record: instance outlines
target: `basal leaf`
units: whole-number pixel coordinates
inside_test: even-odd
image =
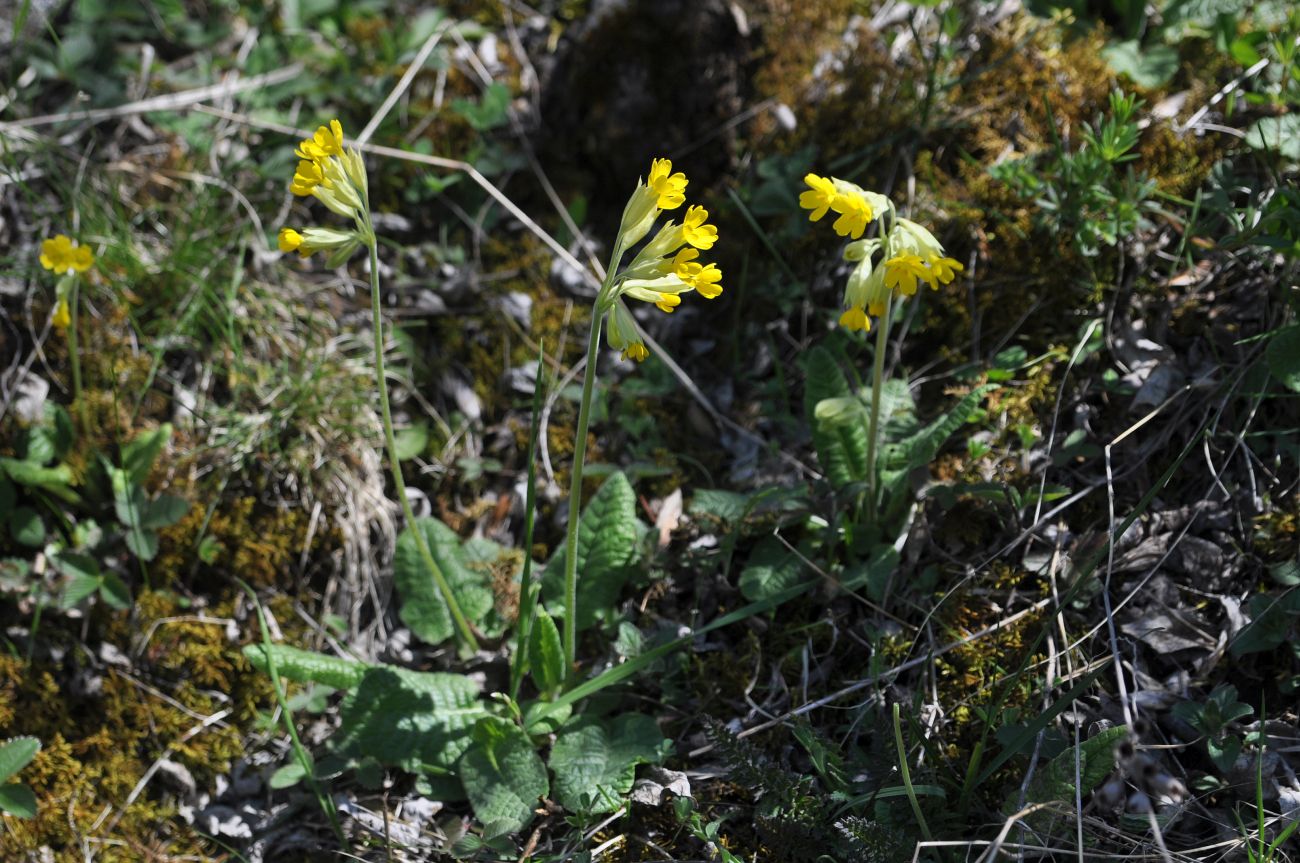
[[[281,790],[292,787],[298,784],[307,776],[307,772],[299,762],[295,760],[283,765],[272,774],[268,781],[268,786],[273,790]]]
[[[610,476],[587,505],[581,516],[577,546],[578,604],[577,628],[581,630],[590,627],[606,609],[615,604],[637,558],[639,525],[636,516],[636,497],[631,485],[624,474],[617,472]],[[564,582],[565,551],[562,545],[548,564],[542,579],[542,592],[549,609],[563,615],[565,611]]]
[[[1300,323],[1283,328],[1274,333],[1265,350],[1265,358],[1270,372],[1286,387],[1294,392],[1300,392]]]
[[[361,679],[340,705],[340,730],[333,741],[341,753],[355,757],[371,757],[381,764],[416,772],[429,768],[446,771],[451,768],[471,742],[467,731],[487,713],[478,698],[479,685],[466,676],[436,672],[418,672],[384,666],[367,668]]]
[[[41,748],[41,743],[37,738],[29,736],[22,736],[9,739],[0,745],[0,782],[6,782],[32,761]]]
[[[69,503],[80,503],[80,497],[71,487],[73,476],[71,469],[67,464],[61,464],[51,467],[45,467],[35,463],[6,457],[0,457],[0,467],[14,483],[25,486],[39,488],[52,494]]]
[[[36,817],[37,810],[35,796],[31,788],[19,783],[12,783],[0,786],[0,810],[20,818],[29,819]]]
[[[153,529],[169,526],[175,524],[181,520],[188,511],[190,505],[187,500],[173,495],[163,494],[147,504],[141,515],[141,522],[143,527]]]
[[[777,594],[800,582],[803,565],[798,556],[774,537],[767,537],[756,546],[740,576],[739,586],[742,593],[749,601],[758,601]]]
[[[98,591],[102,583],[101,577],[97,575],[76,575],[65,586],[58,602],[60,608],[65,610],[73,607]]]
[[[985,385],[976,388],[961,399],[952,409],[906,440],[883,448],[883,468],[888,471],[906,471],[927,465],[934,459],[945,442],[964,424],[986,394],[996,389],[997,385]]]
[[[555,622],[544,609],[539,608],[531,630],[528,659],[530,672],[539,692],[549,693],[558,689],[564,678],[564,658],[561,637]]]
[[[825,347],[817,346],[807,353],[804,361],[805,379],[805,411],[812,429],[812,435],[819,461],[827,477],[834,486],[841,486],[866,478],[867,431],[862,423],[818,422],[816,415],[817,405],[825,400],[853,398],[853,393],[841,369],[833,356]]]
[[[639,714],[624,714],[609,720],[584,717],[561,730],[552,748],[550,766],[555,775],[554,796],[559,803],[571,811],[583,814],[599,814],[614,811],[633,787],[636,766],[641,763],[657,763],[662,759],[666,741],[653,718]]]
[[[142,560],[149,561],[156,556],[158,548],[157,536],[144,526],[144,516],[149,504],[142,487],[131,479],[129,472],[104,463],[110,481],[113,495],[115,516],[125,529],[125,541],[128,548]]]
[[[483,823],[485,836],[490,837],[518,831],[530,823],[541,798],[548,796],[549,788],[546,768],[526,734],[512,722],[495,717],[483,717],[474,731],[475,742],[462,755],[457,765],[457,771],[476,817]]]
[[[1077,749],[1080,785],[1085,796],[1102,783],[1115,767],[1114,749],[1120,740],[1128,734],[1127,726],[1115,726],[1101,731],[1094,737],[1080,743]],[[1055,801],[1073,801],[1075,797],[1076,761],[1076,747],[1071,746],[1052,760],[1039,774],[1031,785],[1026,799],[1032,803],[1045,803]]]
[[[115,573],[110,570],[102,574],[99,590],[101,599],[108,605],[117,610],[126,610],[131,607],[132,599],[130,590],[126,583]]]
[[[696,491],[689,506],[689,511],[692,516],[709,516],[724,522],[732,523],[740,521],[748,510],[750,497],[736,492],[718,489],[701,489]]]
[[[494,602],[487,575],[473,570],[468,566],[459,536],[436,518],[417,519],[414,527],[408,526],[398,538],[394,561],[394,578],[401,601],[399,616],[417,637],[430,644],[438,644],[452,637],[454,630],[450,612],[419,551],[413,529],[422,530],[434,561],[442,572],[465,616],[481,630],[500,629],[489,625]]]
[[[271,653],[278,674],[291,680],[303,683],[319,683],[338,689],[350,689],[359,683],[367,670],[373,666],[353,660],[280,644],[272,644]],[[264,645],[256,643],[244,646],[243,654],[253,666],[264,673],[269,673],[269,665]]]
[[[172,432],[172,424],[164,423],[156,429],[139,434],[122,448],[122,468],[134,486],[143,486],[155,462],[170,439]]]
[[[1253,149],[1271,152],[1293,162],[1300,161],[1300,114],[1293,113],[1280,116],[1266,117],[1257,121],[1248,132],[1246,141]]]
[[[45,526],[39,514],[30,507],[20,506],[13,510],[9,517],[9,532],[15,542],[29,547],[38,548],[44,544],[46,536]]]

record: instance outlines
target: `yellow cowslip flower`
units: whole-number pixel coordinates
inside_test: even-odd
[[[862,236],[867,224],[871,222],[875,215],[872,207],[865,197],[858,195],[838,195],[831,205],[834,210],[840,214],[832,227],[840,236],[851,236],[855,240]]]
[[[833,180],[810,173],[805,176],[804,181],[811,189],[802,193],[799,200],[801,208],[812,210],[808,220],[815,222],[823,218],[836,201],[838,194],[835,184]]]
[[[301,234],[292,228],[285,227],[280,230],[278,237],[278,246],[281,252],[288,252],[297,251],[301,249],[303,238]],[[306,252],[303,257],[310,253]]]
[[[884,262],[884,281],[886,286],[899,292],[905,296],[912,296],[916,292],[918,280],[924,281],[932,287],[936,287],[935,276],[919,255],[911,254],[901,254],[890,258]]]
[[[281,252],[297,251],[304,258],[317,251],[332,251],[342,249],[353,249],[361,243],[361,238],[356,232],[314,227],[307,227],[300,232],[292,228],[283,227],[278,234],[278,246]]]
[[[638,362],[644,361],[649,355],[629,310],[621,300],[617,300],[610,311],[606,333],[607,341],[612,348],[620,351],[623,359],[632,359]]]
[[[687,178],[683,172],[672,173],[672,162],[667,159],[653,159],[647,182],[648,187],[657,195],[656,206],[662,210],[674,209],[682,205],[685,201],[684,191],[688,183]]]
[[[300,157],[290,187],[294,195],[314,197],[336,214],[356,220],[360,226],[366,206],[368,186],[364,164],[358,151],[345,149],[341,123],[336,118],[326,126],[319,126],[313,137],[301,141],[295,153]]]
[[[675,273],[652,279],[627,279],[620,284],[616,292],[619,297],[628,297],[653,304],[666,313],[671,313],[680,303],[680,294],[689,292],[695,288]]]
[[[693,205],[688,209],[682,225],[682,235],[686,243],[698,249],[707,250],[711,249],[718,239],[718,232],[716,226],[705,224],[708,217],[708,211],[703,206]]]
[[[690,266],[697,266],[692,263],[699,257],[699,252],[694,248],[686,247],[679,250],[671,260],[665,259],[667,266],[664,275],[670,272],[676,273],[680,276],[684,273],[690,272]]]
[[[60,330],[65,330],[71,323],[70,308],[66,297],[58,297],[51,319],[52,326]]]
[[[336,119],[330,121],[328,128],[323,125],[318,127],[313,137],[302,141],[296,153],[300,158],[313,161],[322,161],[332,156],[340,156],[344,154],[343,141],[343,133],[340,121]]]
[[[964,272],[964,266],[954,258],[936,255],[930,255],[927,260],[927,264],[939,282],[946,285],[953,281],[956,273]]]
[[[688,285],[707,299],[714,299],[722,293],[722,288],[719,283],[722,277],[721,272],[713,262],[703,266],[696,264],[689,264],[689,275],[682,278]]]
[[[291,190],[296,196],[310,196],[317,185],[324,183],[328,185],[321,162],[313,160],[300,160],[292,180]]]
[[[839,323],[847,329],[857,331],[869,331],[871,326],[870,320],[863,309],[859,307],[851,307],[843,312],[839,319]]]
[[[719,239],[717,227],[707,223],[709,213],[703,206],[688,207],[681,224],[670,219],[637,253],[630,264],[603,286],[596,313],[606,315],[608,343],[627,359],[643,360],[649,355],[624,299],[633,299],[653,304],[665,313],[672,313],[681,303],[683,294],[694,291],[709,299],[720,296],[722,274],[715,264],[698,263],[699,249],[711,249]],[[674,172],[668,159],[653,159],[648,177],[638,182],[624,209],[617,242],[620,253],[614,266],[621,260],[621,252],[640,242],[651,231],[663,210],[677,208],[685,203],[686,175]]]
[[[684,203],[684,190],[688,181],[683,173],[671,174],[671,161],[664,159],[654,159],[647,180],[638,179],[637,185],[627,203],[620,223],[619,234],[622,245],[625,249],[634,245],[646,236],[664,209],[672,209]],[[660,231],[657,241],[663,238],[666,231],[672,231],[675,226],[671,223]],[[676,244],[658,254],[668,254],[682,241],[678,240]],[[670,238],[664,238],[665,244]]]
[[[94,262],[94,255],[89,247],[81,246],[66,235],[58,234],[52,238],[42,241],[39,261],[43,267],[57,274],[62,274],[74,271],[80,273],[90,269]]]

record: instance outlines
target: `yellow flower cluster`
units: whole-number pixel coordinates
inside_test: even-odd
[[[622,352],[622,357],[642,361],[649,355],[630,311],[622,299],[628,298],[650,303],[669,314],[681,303],[681,295],[694,291],[711,300],[722,293],[721,272],[715,263],[699,262],[699,250],[710,250],[718,240],[717,227],[707,223],[708,211],[697,205],[688,207],[681,223],[669,220],[613,281],[600,309],[609,311],[607,341],[611,347]],[[684,173],[673,173],[671,161],[654,158],[647,179],[639,182],[625,208],[616,245],[620,253],[636,244],[648,234],[663,211],[677,209],[685,203],[685,191],[688,181]]]
[[[72,281],[74,274],[85,272],[93,266],[95,258],[90,247],[80,245],[66,235],[59,234],[42,242],[39,259],[42,267],[64,277],[59,283],[56,289],[56,302],[51,317],[51,325],[59,330],[66,330],[71,324],[71,309],[68,297],[73,288]]]
[[[344,231],[322,228],[305,228],[300,231],[286,226],[279,232],[278,245],[282,252],[297,251],[303,258],[317,251],[335,251],[332,261],[344,261],[361,243],[369,230],[368,181],[364,163],[358,150],[345,148],[343,130],[339,120],[334,119],[326,126],[319,126],[311,138],[303,139],[295,153],[299,159],[290,187],[294,195],[314,197],[334,213],[354,220],[357,231]]]
[[[50,239],[44,240],[41,245],[40,263],[46,269],[58,274],[62,274],[74,271],[80,273],[90,269],[94,262],[94,255],[90,248],[79,244],[65,235],[59,234]]]
[[[818,221],[832,210],[839,215],[832,228],[841,236],[853,238],[844,251],[845,260],[859,262],[850,275],[845,292],[845,309],[838,322],[849,330],[870,330],[870,316],[883,316],[891,297],[913,296],[922,281],[935,290],[941,284],[951,283],[964,268],[958,261],[945,255],[943,247],[929,230],[916,222],[897,216],[889,199],[837,178],[826,178],[810,173],[804,178],[809,189],[800,195],[800,207],[811,210],[810,221]],[[881,222],[881,237],[860,239],[868,224],[879,218]],[[877,253],[884,259],[877,266]]]

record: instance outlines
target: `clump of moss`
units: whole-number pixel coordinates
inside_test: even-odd
[[[201,569],[205,572],[234,572],[255,586],[284,586],[306,542],[310,519],[301,509],[269,505],[249,494],[218,502],[210,514],[203,506],[193,506],[180,522],[160,532],[160,554],[150,571],[157,574],[158,584],[166,585],[201,566],[197,549],[201,537],[206,538],[213,552]],[[313,554],[320,554],[322,542],[327,547],[331,538],[328,532],[322,535],[318,532],[314,539]]]
[[[221,621],[203,622],[180,606],[175,596],[145,591],[137,598],[132,621],[125,615],[97,615],[96,622],[111,642],[134,647],[130,671],[85,661],[81,674],[95,682],[76,694],[63,680],[65,669],[45,663],[0,656],[0,721],[14,734],[32,734],[43,741],[42,751],[21,776],[38,797],[38,816],[30,821],[10,821],[0,839],[0,857],[23,860],[38,848],[49,847],[59,863],[83,860],[83,843],[90,842],[100,849],[99,860],[134,861],[157,855],[211,860],[217,849],[177,817],[177,800],[156,777],[136,790],[152,762],[165,756],[188,769],[200,787],[206,787],[244,751],[241,725],[246,726],[269,696],[269,682],[247,664]],[[233,600],[210,609],[215,618],[233,612]],[[206,719],[229,709],[224,721],[205,725]]]
[[[820,56],[840,46],[844,28],[855,6],[852,0],[761,0],[753,11],[753,22],[760,30],[763,39],[756,58],[759,67],[755,76],[757,96],[775,99],[784,104],[803,110],[808,104],[809,70],[815,66]],[[765,115],[759,118],[755,131],[761,136],[770,130],[771,121]]]
[[[946,706],[953,727],[945,737],[949,757],[961,761],[963,753],[969,753],[984,733],[985,725],[976,707],[987,708],[1000,701],[1000,708],[1014,710],[1028,708],[1034,687],[1032,677],[1016,674],[1040,657],[1028,654],[1037,626],[1041,625],[1041,614],[1028,614],[976,641],[967,641],[935,660],[939,701]],[[996,564],[969,588],[948,599],[935,618],[949,639],[956,640],[995,625],[1006,616],[1006,612],[983,594],[989,591],[1007,591],[1022,587],[1030,575],[1002,564]],[[998,783],[996,778],[987,787],[995,794]]]

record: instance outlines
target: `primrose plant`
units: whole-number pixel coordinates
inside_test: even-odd
[[[66,333],[69,341],[69,359],[72,376],[73,402],[81,411],[81,378],[77,338],[78,290],[81,276],[93,267],[95,259],[92,250],[63,234],[59,234],[42,242],[39,260],[43,268],[60,276],[56,289],[56,300],[50,322],[55,329]]]
[[[839,324],[850,332],[869,332],[875,319],[875,345],[869,392],[854,394],[833,356],[824,348],[814,348],[807,359],[809,407],[813,416],[815,446],[833,486],[865,486],[859,500],[859,519],[865,515],[873,540],[893,541],[889,534],[898,529],[898,514],[912,500],[907,482],[912,470],[927,465],[937,454],[939,448],[967,418],[989,388],[975,388],[953,409],[926,427],[919,426],[906,382],[884,380],[889,331],[896,308],[904,299],[915,296],[921,283],[933,289],[949,284],[964,270],[925,226],[899,215],[890,199],[844,180],[808,173],[799,203],[816,223],[832,211],[838,215],[831,226],[839,236],[851,239],[843,251],[844,259],[854,264],[847,281]],[[873,225],[873,236],[864,236]]]
[[[383,346],[385,341],[381,308],[377,242],[370,209],[366,168],[357,148],[345,149],[342,124],[335,118],[328,126],[320,126],[311,138],[303,139],[295,153],[300,158],[290,188],[294,195],[315,198],[332,212],[353,222],[351,230],[307,226],[301,232],[288,226],[279,231],[278,244],[282,252],[296,251],[304,258],[318,251],[329,253],[328,262],[331,266],[343,265],[360,247],[368,250],[370,262],[374,364],[386,447],[398,497],[414,546],[454,626],[461,655],[472,655],[478,643],[477,637],[441,567],[434,558],[424,531],[413,528],[415,519],[402,475],[387,389]]]
[[[595,301],[578,423],[566,546],[549,561],[541,585],[530,584],[531,559],[524,564],[509,690],[485,695],[481,681],[462,674],[419,671],[308,652],[264,641],[244,648],[249,661],[272,676],[346,692],[339,707],[340,727],[318,761],[296,745],[296,757],[272,781],[274,788],[307,782],[334,820],[324,783],[348,769],[366,783],[381,769],[395,768],[414,774],[420,791],[448,802],[467,798],[483,828],[476,841],[491,844],[531,823],[540,800],[548,797],[581,817],[613,812],[631,789],[637,764],[662,762],[670,747],[651,716],[577,709],[582,700],[626,676],[608,671],[579,685],[575,679],[576,632],[608,610],[637,559],[639,540],[647,532],[637,519],[634,492],[623,474],[612,475],[580,513],[583,464],[601,335],[626,359],[645,360],[649,353],[628,303],[635,299],[671,313],[689,292],[715,299],[722,291],[718,266],[698,260],[719,236],[703,207],[688,207],[680,223],[670,220],[652,234],[663,212],[684,206],[687,179],[666,160],[654,160],[647,178],[638,182],[625,209],[609,263]],[[394,555],[394,578],[400,599],[399,615],[417,638],[434,645],[455,637],[463,655],[474,650],[480,638],[497,643],[511,623],[495,607],[491,583],[483,570],[511,553],[485,538],[464,541],[438,519],[414,519],[400,470],[385,383],[376,242],[365,167],[357,149],[347,148],[337,119],[300,143],[292,192],[314,198],[352,223],[349,228],[283,228],[278,236],[281,252],[328,253],[331,265],[340,265],[364,246],[370,257],[375,364],[384,434],[397,493],[407,521]],[[533,486],[532,459],[544,380],[539,374],[534,400],[529,486]],[[564,635],[558,627],[539,597],[563,617]],[[530,547],[531,497],[524,547]]]
[[[563,645],[567,676],[571,679],[576,661],[578,547],[580,527],[579,510],[586,441],[602,323],[608,321],[607,341],[626,358],[643,361],[649,354],[625,299],[647,302],[670,314],[691,291],[713,300],[722,293],[720,269],[713,263],[700,263],[698,250],[710,250],[719,238],[716,227],[707,223],[708,213],[702,206],[689,206],[680,224],[670,219],[636,255],[626,268],[619,270],[625,254],[649,234],[663,212],[680,208],[685,202],[686,174],[673,171],[669,159],[654,159],[647,178],[639,181],[626,205],[605,276],[594,304],[576,434],[564,562],[565,608]]]

